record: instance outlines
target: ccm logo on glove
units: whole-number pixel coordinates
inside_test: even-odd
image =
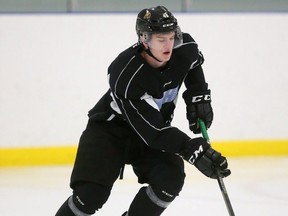
[[[201,95],[195,96],[192,97],[192,103],[196,103],[202,101],[211,101],[211,95],[209,94],[205,95]]]
[[[189,163],[194,164],[195,162],[195,161],[203,151],[203,147],[204,146],[200,145],[197,151],[196,149],[188,160]]]

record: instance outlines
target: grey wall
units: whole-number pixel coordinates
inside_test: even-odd
[[[146,7],[157,6],[154,4],[163,5],[175,12],[288,12],[288,0],[212,0],[160,0],[156,3],[152,0],[138,1],[140,0],[65,0],[0,0],[0,13],[36,13],[59,12],[130,12],[134,12]]]

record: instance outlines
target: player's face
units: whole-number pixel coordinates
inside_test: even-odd
[[[175,32],[168,32],[170,33],[152,34],[151,39],[148,43],[150,50],[155,57],[159,60],[163,62],[165,62],[169,61],[172,54],[172,52],[174,44]]]

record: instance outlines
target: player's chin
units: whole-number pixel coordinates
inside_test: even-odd
[[[171,54],[166,54],[161,56],[161,61],[165,62],[170,60],[171,56]]]

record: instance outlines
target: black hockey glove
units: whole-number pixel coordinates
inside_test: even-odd
[[[199,134],[201,132],[200,128],[198,124],[198,120],[199,118],[203,120],[207,129],[211,126],[213,119],[213,110],[211,104],[211,99],[210,90],[207,90],[207,84],[200,90],[196,90],[192,88],[187,90],[183,93],[183,97],[185,101],[186,105],[186,117],[189,122],[189,127],[191,131],[195,134]]]
[[[218,175],[223,178],[228,176],[232,173],[231,172],[228,168],[228,163],[225,157],[220,154],[222,153],[217,152],[217,151],[210,147],[210,148],[206,150],[204,154],[194,163],[195,167],[205,175],[211,178],[216,179]]]
[[[185,150],[180,153],[181,156],[187,161],[191,164],[193,165],[206,176],[212,178],[216,179],[218,174],[217,175],[217,170],[221,177],[225,177],[229,176],[232,172],[228,169],[228,164],[226,158],[224,157],[218,152],[211,148],[210,144],[204,139],[204,138],[200,137],[199,138],[195,138],[190,140]]]

